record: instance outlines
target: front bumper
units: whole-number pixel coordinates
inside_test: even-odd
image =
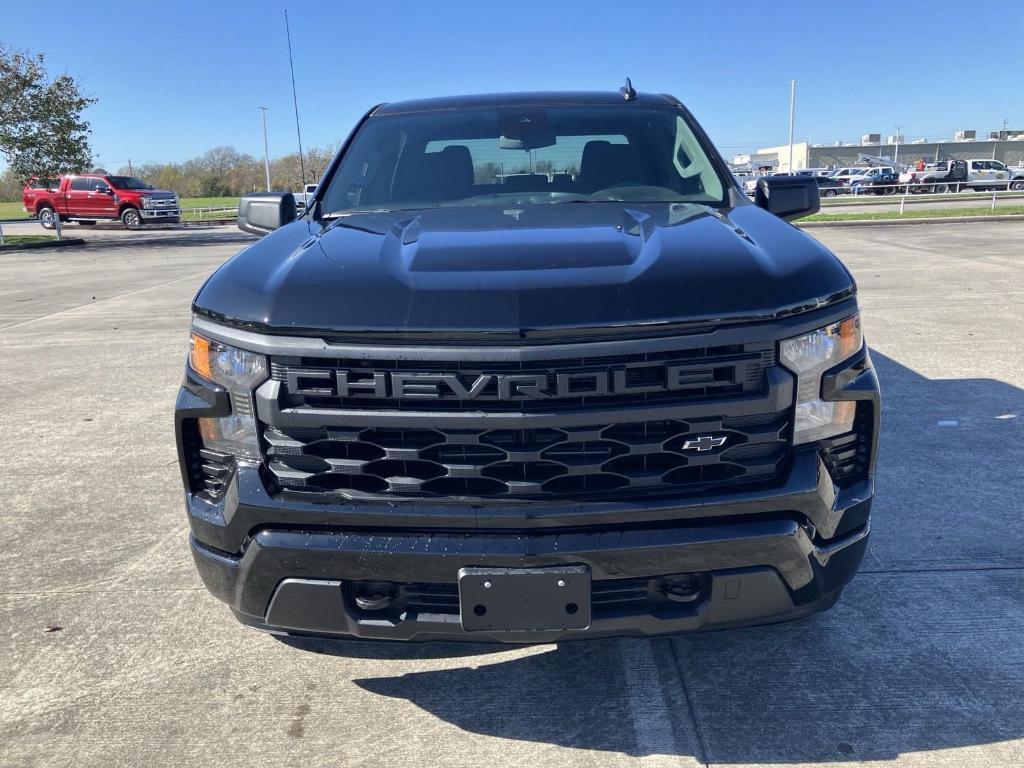
[[[215,503],[186,490],[193,556],[205,585],[247,625],[276,633],[375,639],[534,642],[621,635],[648,636],[767,623],[798,618],[830,607],[856,572],[868,543],[878,425],[879,386],[865,350],[823,377],[823,398],[862,401],[871,419],[868,469],[862,477],[837,484],[818,445],[796,446],[783,476],[770,484],[753,484],[678,498],[639,498],[620,501],[499,503],[413,500],[318,502],[269,493],[258,465],[241,461],[233,466]],[[536,568],[587,565],[592,577],[592,622],[585,630],[469,632],[462,628],[456,587],[462,567]],[[183,425],[198,416],[224,415],[229,409],[226,392],[197,380],[189,369],[175,409],[184,482],[190,488]],[[382,586],[398,598],[384,608],[365,609],[356,602],[360,589]],[[671,599],[663,589],[668,578],[684,575],[701,586],[683,601]],[[598,595],[639,589],[639,600],[600,602]],[[404,597],[417,592],[441,595],[434,607]]]
[[[192,538],[192,551],[203,581],[213,594],[229,603],[242,623],[275,633],[397,640],[455,640],[524,643],[608,636],[650,636],[775,622],[799,618],[830,607],[855,573],[864,553],[869,530],[868,525],[827,545],[814,544],[805,526],[790,520],[628,531],[529,535],[360,533],[266,530],[258,531],[240,557],[213,550]],[[474,566],[507,567],[539,567],[566,564],[589,566],[596,584],[648,578],[653,584],[666,574],[699,573],[704,585],[692,600],[678,604],[669,600],[641,601],[621,607],[595,604],[588,629],[496,632],[468,632],[462,629],[459,612],[450,606],[362,610],[352,599],[355,585],[387,578],[390,583],[445,585],[455,581],[460,568]]]
[[[784,485],[774,490],[695,499],[686,504],[638,504],[605,513],[605,525],[596,523],[597,511],[562,506],[518,511],[525,527],[510,529],[512,508],[503,508],[505,515],[484,515],[482,509],[449,505],[451,517],[431,516],[430,509],[390,504],[390,525],[384,526],[385,509],[283,502],[268,495],[256,467],[238,466],[221,503],[212,504],[186,493],[192,531],[191,548],[201,576],[210,592],[227,603],[243,623],[272,632],[379,639],[532,642],[613,635],[658,635],[774,622],[797,618],[830,607],[859,566],[869,536],[872,481],[837,490],[815,449],[799,450]],[[684,604],[655,599],[616,608],[595,606],[590,629],[578,631],[477,633],[463,631],[457,607],[446,611],[414,610],[362,611],[353,602],[354,588],[367,583],[454,585],[463,567],[537,567],[580,564],[590,566],[595,588],[648,580],[654,595],[658,580],[673,574],[698,574],[704,583],[698,598]],[[228,543],[245,530],[240,548]]]
[[[139,209],[140,215],[145,219],[160,220],[171,219],[176,221],[180,219],[180,210],[168,209]]]

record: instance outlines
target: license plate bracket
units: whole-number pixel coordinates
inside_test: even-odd
[[[582,565],[536,568],[461,568],[458,575],[461,623],[465,631],[527,631],[587,629],[591,621],[591,573],[589,567]]]

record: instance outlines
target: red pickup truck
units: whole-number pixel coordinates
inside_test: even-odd
[[[137,228],[148,222],[158,221],[172,223],[180,222],[180,206],[177,194],[171,191],[158,190],[136,177],[99,174],[66,175],[57,179],[31,179],[23,190],[23,203],[25,211],[39,219],[45,229],[53,228],[56,217],[63,221],[73,221],[87,225],[102,220],[121,220],[127,228]]]

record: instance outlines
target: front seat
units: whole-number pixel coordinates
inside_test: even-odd
[[[469,148],[462,145],[451,145],[438,152],[425,153],[417,157],[402,158],[393,187],[392,198],[398,200],[433,202],[457,200],[471,195],[474,181],[474,168]]]
[[[586,143],[582,157],[579,182],[583,190],[589,192],[627,183],[642,185],[660,185],[648,158],[637,147],[627,144],[614,144],[600,139]]]

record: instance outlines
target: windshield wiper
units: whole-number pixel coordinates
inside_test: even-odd
[[[696,201],[682,200],[646,200],[642,199],[634,200],[602,199],[574,199],[572,200],[554,200],[547,204],[576,204],[611,203],[632,205],[641,204],[674,204],[693,203]]]
[[[348,211],[338,211],[324,214],[320,217],[323,219],[332,219],[365,214],[369,214],[392,213],[399,212],[403,209],[372,209],[368,210]]]

